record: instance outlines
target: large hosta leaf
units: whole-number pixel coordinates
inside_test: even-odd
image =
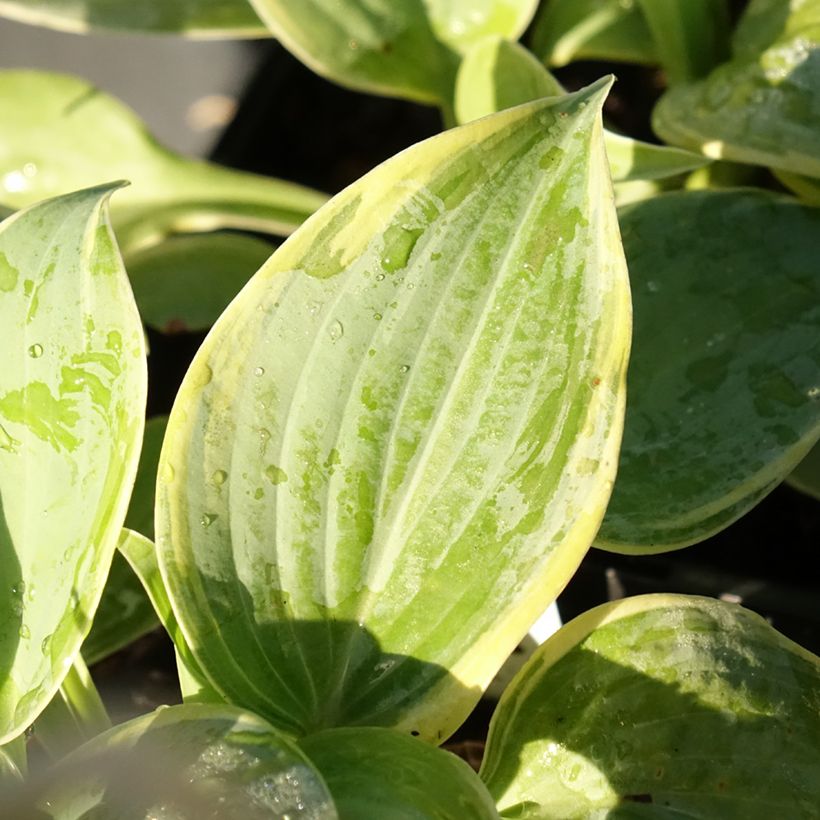
[[[299,186],[181,157],[159,146],[129,109],[84,81],[69,76],[33,71],[0,71],[0,119],[5,125],[0,131],[0,198],[9,206],[20,207],[49,196],[119,178],[130,180],[132,185],[118,196],[111,213],[124,253],[157,242],[170,233],[210,230],[219,226],[243,228],[279,234],[289,233],[326,200],[322,195]]]
[[[438,749],[408,735],[384,728],[366,727],[330,729],[304,738],[299,744],[327,783],[342,820],[406,820],[410,818],[444,820],[499,820],[494,802],[478,777],[468,764],[449,752]]]
[[[779,4],[779,11],[774,11],[770,0],[750,3],[744,19],[751,17],[766,25],[742,25],[734,44],[735,56],[731,62],[721,65],[702,81],[674,88],[661,99],[653,114],[653,127],[664,139],[672,143],[699,149],[708,156],[773,167],[780,170],[820,177],[820,142],[817,138],[820,118],[820,0],[808,0],[800,4]],[[774,12],[758,17],[761,11]]]
[[[739,607],[704,598],[652,594],[594,608],[568,624],[542,646],[506,691],[493,718],[481,774],[504,817],[575,820],[590,818],[691,818],[695,820],[767,820],[774,817],[795,820],[816,818],[820,799],[820,659],[783,637],[758,616]]]
[[[457,727],[509,652],[572,574],[596,530],[611,487],[619,439],[630,322],[627,284],[601,136],[599,109],[606,86],[600,83],[583,92],[512,109],[434,138],[402,153],[346,190],[276,252],[219,320],[186,376],[171,417],[160,465],[157,536],[161,567],[181,628],[205,672],[229,699],[296,731],[362,723],[399,726],[438,740]]]
[[[791,471],[820,434],[820,212],[784,198],[753,191],[691,192],[670,194],[627,207],[619,211],[633,291],[635,318],[633,353],[629,375],[629,403],[617,482],[596,544],[622,552],[658,551],[693,544],[718,531],[746,512]]]
[[[0,0],[0,14],[22,22],[75,32],[99,29],[107,29],[136,32],[177,33],[198,37],[265,37],[267,32],[247,0],[172,0],[128,2],[128,0]]]
[[[639,6],[636,2],[620,0],[549,0],[541,5],[532,30],[531,47],[535,54],[551,65],[562,66],[576,59],[601,59],[652,64],[659,61],[653,37]]]
[[[5,817],[35,817],[57,820],[86,820],[93,817],[133,820],[239,820],[335,820],[338,816],[331,797],[320,775],[296,745],[255,715],[227,706],[187,705],[164,708],[116,727],[86,743],[25,789],[0,796],[0,810],[6,809]]]
[[[111,185],[61,197],[17,213],[0,225],[0,331],[3,353],[0,383],[0,556],[4,589],[0,595],[0,740],[15,736],[31,722],[57,689],[91,623],[121,529],[138,460],[146,396],[145,350],[141,325],[104,208]]]

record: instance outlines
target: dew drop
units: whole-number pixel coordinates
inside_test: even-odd
[[[329,334],[332,341],[338,341],[344,334],[344,328],[341,322],[336,319],[330,326],[329,330]]]
[[[227,475],[226,471],[222,470],[215,470],[211,477],[211,481],[213,485],[219,487],[223,485],[227,479]]]
[[[253,372],[255,377],[260,377],[264,375],[265,371],[263,367],[259,366],[257,366],[254,370]]]
[[[271,437],[271,433],[265,428],[260,428],[258,432],[260,440],[265,444],[269,441]]]
[[[310,315],[316,315],[322,307],[321,303],[317,301],[312,301],[307,304],[308,311]]]
[[[410,368],[410,366],[406,364],[402,364],[404,365],[401,365],[400,370],[401,373],[405,373],[409,372]]]
[[[43,347],[38,343],[36,343],[31,345],[28,349],[28,353],[30,357],[35,359],[40,358],[43,354]]]
[[[30,630],[27,625],[24,624],[19,627],[18,633],[22,639],[29,639],[31,636]]]
[[[647,290],[651,293],[656,293],[660,290],[658,283],[653,280],[649,280],[646,284]]]
[[[43,655],[47,655],[49,651],[51,643],[52,636],[48,635],[41,641],[41,651]]]
[[[286,482],[288,479],[286,472],[276,465],[270,465],[265,470],[265,476],[272,484],[277,485]]]
[[[377,312],[373,314],[373,318],[377,321],[379,321],[383,318],[381,314]]]
[[[217,519],[218,515],[211,513],[203,513],[200,519],[200,523],[202,527],[207,528],[211,526]]]
[[[385,274],[381,273],[380,273],[376,275],[375,279],[380,282],[384,280],[385,278]]]

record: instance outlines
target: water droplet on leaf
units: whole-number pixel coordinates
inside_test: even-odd
[[[203,513],[200,520],[201,527],[207,528],[211,526],[217,519],[218,515],[211,513]]]
[[[213,485],[218,487],[223,485],[227,479],[227,475],[226,471],[222,470],[215,470],[211,477],[211,480]]]
[[[31,358],[40,358],[43,353],[43,347],[38,343],[36,343],[31,345],[28,349],[28,353]]]
[[[341,322],[336,319],[330,326],[329,330],[329,334],[332,341],[338,341],[344,334],[344,328]]]

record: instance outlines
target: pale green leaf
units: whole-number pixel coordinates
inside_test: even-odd
[[[399,154],[344,191],[278,250],[218,321],[186,376],[171,417],[161,459],[157,527],[159,560],[176,616],[201,667],[227,698],[297,732],[354,723],[396,726],[438,741],[458,726],[509,653],[570,577],[597,529],[611,486],[619,442],[630,315],[626,278],[601,137],[600,108],[607,81],[575,94],[522,106],[448,132]]]
[[[638,4],[628,0],[549,0],[542,3],[534,24],[530,45],[534,53],[548,64],[560,67],[574,60],[589,59],[600,59],[649,64],[653,64],[659,61],[653,37]]]
[[[699,79],[728,57],[729,13],[726,0],[635,0],[646,20],[656,45],[657,53],[670,83],[679,83]]]
[[[651,552],[677,548],[701,541],[743,515],[791,471],[820,434],[820,212],[775,195],[752,191],[696,191],[670,194],[624,208],[619,213],[633,293],[635,324],[628,385],[629,403],[617,481],[596,545],[623,552]]]
[[[108,731],[76,750],[24,790],[0,795],[0,811],[5,810],[4,817],[35,817],[57,820],[87,820],[92,817],[143,820],[160,817],[166,820],[278,820],[298,817],[307,820],[335,820],[339,817],[322,777],[295,744],[258,717],[229,706],[186,705],[163,708]]]
[[[131,255],[128,259],[128,271],[141,317],[147,325],[164,332],[197,331],[208,330],[240,289],[268,258],[274,250],[270,243],[242,234],[217,233],[174,237],[157,245]]]
[[[130,32],[177,33],[192,37],[266,37],[267,32],[247,0],[131,0],[0,0],[0,15],[22,22],[72,32],[84,32],[97,29]]]
[[[5,124],[0,133],[0,196],[9,206],[20,207],[46,197],[116,178],[128,179],[133,184],[119,195],[112,208],[112,216],[124,254],[158,242],[171,233],[208,231],[220,227],[242,228],[277,234],[289,233],[326,200],[324,196],[300,186],[181,157],[159,146],[129,109],[79,78],[43,72],[17,70],[0,72],[0,120]]]
[[[810,0],[794,8],[789,18],[767,18],[772,28],[767,38],[758,30],[749,42],[761,45],[768,43],[763,51],[754,51],[741,40],[733,60],[718,67],[703,81],[673,88],[660,101],[653,113],[653,127],[666,141],[701,151],[708,156],[767,166],[779,170],[816,177],[820,175],[820,75],[820,0]],[[752,3],[746,15],[752,14],[757,4]]]
[[[788,484],[802,492],[820,500],[820,444],[816,444],[790,474],[787,479]]]
[[[503,695],[492,721],[481,774],[504,817],[533,819],[644,818],[707,820],[816,819],[820,798],[820,660],[773,629],[761,617],[737,606],[705,598],[668,595],[648,595],[603,605],[571,621],[542,646]]]
[[[499,818],[493,800],[476,774],[467,763],[449,752],[438,749],[410,736],[385,728],[368,727],[331,729],[303,738],[299,745],[324,778],[342,820],[427,820],[491,820]]]
[[[0,225],[0,327],[3,355],[0,383],[0,556],[4,586],[0,600],[0,741],[14,736],[28,725],[53,696],[87,632],[102,591],[123,522],[138,461],[146,397],[146,362],[141,324],[109,224],[105,204],[114,186],[109,185],[61,197],[18,212]]]

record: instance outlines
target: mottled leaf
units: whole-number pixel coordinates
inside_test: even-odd
[[[771,27],[768,37],[756,28],[748,43],[735,38],[735,59],[718,67],[703,81],[674,88],[662,98],[653,113],[653,127],[666,141],[701,151],[708,156],[767,166],[780,170],[816,177],[820,175],[820,79],[820,0],[809,0],[801,4],[792,4],[789,17],[784,19],[782,14],[765,18]],[[746,13],[747,18],[770,0],[763,0],[763,4],[752,2]],[[754,51],[752,44],[762,47],[763,51]]]
[[[279,249],[222,316],[189,369],[172,413],[160,466],[157,529],[159,561],[177,619],[202,669],[228,699],[296,732],[355,724],[396,726],[439,741],[458,726],[509,653],[570,577],[597,529],[611,486],[619,440],[630,317],[627,285],[601,134],[599,109],[608,84],[603,82],[581,92],[509,110],[436,137],[390,160],[347,189]]]
[[[54,820],[85,820],[92,817],[143,820],[161,817],[165,820],[284,820],[297,817],[306,820],[335,820],[338,816],[330,795],[320,775],[296,745],[255,715],[227,706],[185,705],[166,707],[109,730],[75,751],[24,790],[0,795],[0,808],[8,812],[2,816],[50,818]]]
[[[0,15],[26,23],[74,32],[82,32],[99,29],[131,32],[178,33],[193,37],[267,37],[267,31],[246,0],[139,0],[135,2],[120,0],[0,0]]]
[[[696,191],[670,194],[624,208],[619,213],[632,286],[635,317],[633,352],[629,373],[627,418],[616,486],[595,544],[621,552],[655,552],[693,544],[720,530],[745,513],[789,473],[820,434],[820,211],[761,191]]]
[[[738,606],[704,598],[667,595],[648,595],[603,605],[571,621],[541,647],[504,694],[492,720],[481,774],[504,817],[576,820],[591,818],[691,818],[695,820],[769,820],[774,817],[801,820],[815,819],[820,801],[820,702],[820,660],[773,629],[762,618]]]
[[[342,820],[406,820],[410,818],[434,818],[438,820],[497,820],[498,816],[493,800],[476,774],[467,763],[449,752],[438,749],[410,736],[389,729],[370,727],[332,729],[308,736],[300,741],[301,748],[324,778]]]
[[[550,0],[542,3],[533,27],[530,46],[535,54],[548,64],[560,67],[574,60],[597,59],[653,64],[659,61],[652,34],[637,3],[621,0]]]
[[[242,234],[217,233],[174,237],[157,245],[131,255],[128,260],[128,270],[140,314],[145,324],[164,332],[197,331],[208,330],[240,289],[268,258],[275,249],[267,242]]]
[[[0,120],[6,124],[0,132],[0,198],[14,208],[78,188],[122,177],[133,184],[119,195],[111,213],[124,254],[158,242],[171,233],[207,231],[220,227],[243,228],[277,234],[289,233],[326,200],[323,195],[292,184],[181,157],[159,146],[129,109],[79,78],[43,72],[17,70],[0,72]]]
[[[58,688],[88,630],[102,591],[125,515],[139,455],[146,396],[146,365],[142,328],[106,214],[105,203],[114,185],[74,193],[19,212],[0,225],[0,331],[4,358],[0,378],[0,558],[4,588],[0,594],[0,741],[15,736],[33,721]]]

